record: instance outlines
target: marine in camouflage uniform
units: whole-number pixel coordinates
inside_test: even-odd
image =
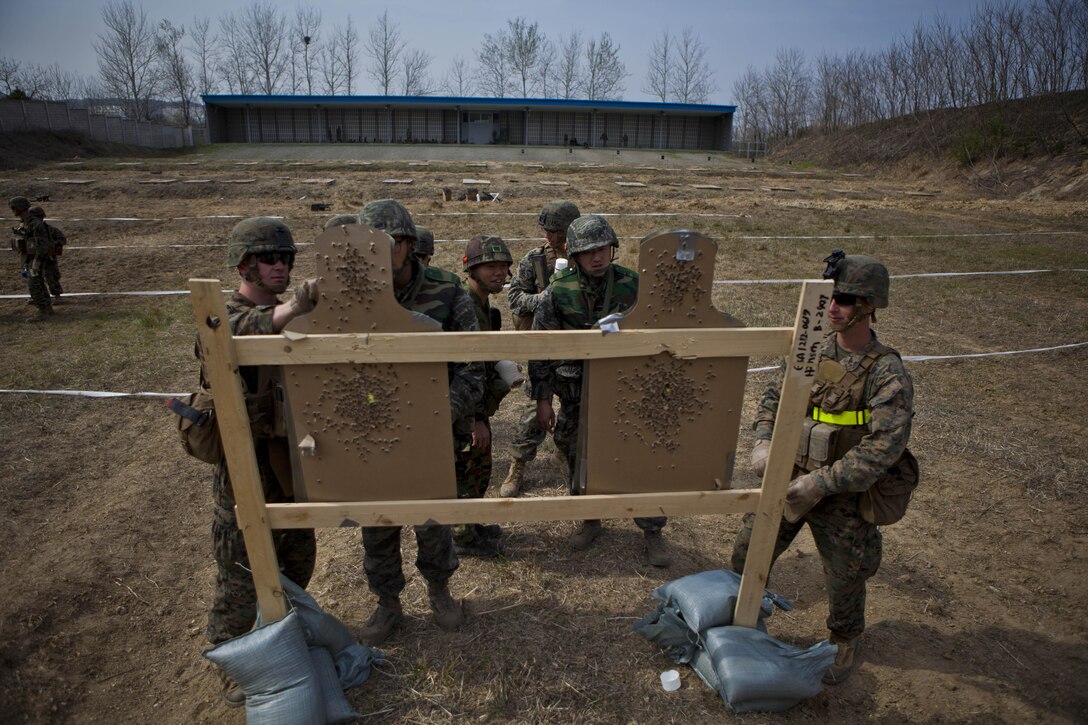
[[[59,267],[59,259],[67,242],[66,235],[58,228],[45,222],[45,210],[39,206],[30,207],[30,214],[40,219],[45,226],[52,241],[53,253],[47,257],[43,265],[42,270],[47,289],[52,296],[54,304],[59,303],[63,290],[60,280],[61,274]]]
[[[382,230],[393,239],[392,265],[395,298],[403,308],[427,315],[446,331],[478,331],[479,327],[471,300],[456,276],[435,267],[424,267],[413,253],[417,237],[416,228],[407,209],[393,199],[368,203],[359,213],[360,223]],[[363,527],[364,565],[370,590],[379,598],[378,606],[360,632],[360,638],[369,645],[378,645],[392,633],[403,617],[399,596],[405,585],[400,548],[401,527]],[[429,600],[437,622],[443,629],[456,629],[463,620],[463,611],[450,595],[448,581],[459,565],[454,549],[450,527],[442,525],[414,526],[418,549],[416,566],[428,584]],[[451,411],[455,442],[470,439],[474,424],[474,411],[483,391],[483,367],[481,363],[448,363]]]
[[[830,641],[839,646],[839,655],[824,681],[832,685],[844,681],[856,664],[865,620],[866,581],[877,572],[882,556],[881,530],[862,516],[861,495],[896,467],[907,453],[913,410],[913,384],[898,352],[881,344],[870,327],[877,309],[888,305],[888,274],[885,266],[869,256],[845,256],[838,251],[829,258],[826,276],[837,281],[828,317],[834,332],[822,346],[819,370],[810,395],[805,437],[817,421],[831,428],[835,443],[824,458],[815,458],[813,445],[804,446],[806,455],[799,454],[786,504],[797,513],[807,510],[797,521],[781,520],[771,565],[787,548],[806,523],[810,528],[821,559],[828,592]],[[783,372],[779,373],[763,394],[753,427],[757,441],[753,456],[754,469],[762,476],[778,409]],[[751,539],[754,515],[747,514],[732,553],[732,569],[742,573]]]
[[[570,268],[554,275],[535,312],[532,330],[570,330],[589,329],[599,320],[611,314],[627,312],[637,302],[638,278],[637,272],[611,262],[619,241],[608,223],[602,217],[590,215],[580,217],[570,224],[566,248],[574,263]],[[578,433],[584,364],[583,360],[533,361],[528,362],[532,396],[537,402],[537,421],[542,429],[553,429],[556,444],[568,462],[568,481],[574,494]],[[669,558],[660,534],[667,517],[639,517],[634,521],[644,531],[649,559],[655,566],[668,566]],[[587,520],[571,538],[571,546],[577,550],[587,548],[603,529],[599,520]],[[553,411],[551,402],[554,395],[562,403],[557,417]]]
[[[495,362],[484,362],[484,392],[475,409],[475,427],[467,447],[459,446],[456,462],[459,498],[483,498],[489,486],[492,472],[492,442],[490,420],[511,388],[498,373]],[[501,317],[498,309],[490,306],[490,295],[500,293],[508,276],[512,260],[508,247],[500,237],[480,234],[467,243],[463,259],[463,271],[467,273],[466,288],[473,303],[480,329],[484,331],[498,331],[501,327]],[[502,530],[498,525],[465,524],[454,527],[454,540],[458,555],[496,556],[505,552],[501,540]]]
[[[545,231],[546,243],[529,251],[520,261],[509,288],[507,296],[513,315],[516,330],[531,330],[535,312],[554,274],[556,259],[566,255],[567,228],[581,213],[572,201],[558,200],[545,204],[538,218],[538,225]],[[531,408],[521,421],[511,446],[512,463],[500,491],[501,496],[510,497],[518,495],[523,483],[525,465],[535,458],[538,449],[548,435],[537,425],[535,408]]]
[[[51,298],[45,281],[44,270],[53,251],[51,238],[43,221],[31,214],[29,200],[25,197],[14,197],[9,202],[9,206],[22,222],[14,230],[16,237],[12,246],[19,255],[23,271],[27,278],[30,300],[38,309],[38,319],[50,318],[53,314]]]
[[[238,269],[242,279],[239,289],[226,303],[232,335],[269,335],[279,333],[289,321],[314,309],[318,297],[316,280],[308,280],[297,287],[290,301],[281,303],[277,296],[287,290],[297,249],[287,225],[269,217],[252,217],[236,224],[228,242],[228,264]],[[216,564],[216,583],[206,629],[206,639],[213,645],[250,631],[256,618],[257,600],[244,539],[234,512],[236,502],[225,458],[215,466],[212,482],[213,501],[213,551]],[[275,388],[282,385],[280,368],[246,366],[240,368],[264,499],[270,503],[294,502],[288,442]],[[273,530],[272,534],[281,573],[305,589],[312,575],[316,556],[316,540],[312,529]],[[245,700],[235,684],[224,676],[224,697],[231,706],[241,705]],[[198,339],[195,352],[201,363],[200,387],[211,390],[204,366],[202,350]]]

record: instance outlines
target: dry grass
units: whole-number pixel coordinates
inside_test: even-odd
[[[327,217],[389,195],[401,199],[442,241],[498,232],[519,256],[541,242],[535,216],[544,200],[568,195],[586,212],[677,212],[675,217],[611,216],[623,243],[619,261],[635,267],[637,239],[660,227],[694,227],[719,241],[716,279],[789,278],[816,276],[832,246],[877,255],[896,273],[1088,267],[1083,203],[983,199],[969,186],[947,185],[937,197],[906,197],[918,179],[875,175],[858,178],[818,169],[799,177],[788,167],[742,164],[717,156],[698,172],[638,170],[634,164],[591,169],[549,162],[542,170],[494,160],[486,171],[503,203],[439,202],[440,190],[482,170],[437,160],[423,168],[389,160],[358,167],[327,159],[299,168],[283,157],[252,167],[207,155],[194,168],[159,159],[131,168],[105,157],[74,167],[41,167],[0,181],[0,194],[51,194],[50,217],[140,216],[161,222],[59,221],[71,244],[62,262],[69,291],[181,289],[189,276],[229,277],[222,260],[224,242],[233,220],[176,220],[181,216],[282,214],[302,242],[314,237]],[[867,662],[850,681],[775,720],[1079,720],[1084,712],[1084,562],[1085,384],[1084,350],[911,365],[917,391],[914,448],[923,465],[923,483],[905,523],[886,529],[885,563],[870,587]],[[0,607],[0,705],[13,721],[91,721],[242,722],[222,707],[199,650],[210,584],[208,468],[181,455],[160,402],[2,396],[0,516],[9,546],[0,574],[15,585]],[[382,722],[584,722],[720,721],[729,717],[722,702],[685,668],[683,689],[665,696],[656,677],[672,663],[629,629],[651,607],[650,592],[667,579],[727,564],[738,516],[673,520],[666,531],[676,559],[666,572],[643,563],[640,534],[631,521],[610,521],[598,545],[581,554],[567,549],[572,523],[509,524],[507,560],[465,560],[452,583],[471,614],[462,631],[444,634],[431,623],[411,535],[404,536],[406,626],[383,648],[389,662],[349,697],[358,711]],[[27,325],[23,301],[0,302],[0,341],[5,351],[0,387],[181,391],[194,387],[193,328],[186,298],[73,297],[49,326]],[[896,280],[878,328],[884,340],[906,354],[946,354],[1035,347],[1088,340],[1088,291],[1083,273],[1063,271],[1032,276]],[[824,637],[825,593],[811,538],[806,533],[775,568],[773,587],[798,605],[769,621],[773,635],[804,646]],[[357,531],[321,530],[318,569],[310,588],[320,602],[354,628],[362,623],[376,600],[366,590]],[[792,285],[718,285],[713,302],[751,325],[791,324],[799,291]],[[509,464],[507,446],[529,400],[514,392],[494,421],[496,460],[492,496]],[[528,495],[562,495],[562,471],[549,441],[529,470]],[[259,178],[252,185],[135,185],[153,170],[186,178]],[[460,244],[440,241],[434,264],[459,271]],[[768,373],[751,374],[742,419],[748,422]],[[37,178],[97,177],[92,186],[70,189]],[[302,187],[301,178],[337,177],[333,187]],[[382,185],[391,176],[414,176],[410,188]],[[0,292],[19,293],[21,279],[8,274]],[[615,187],[615,178],[645,181],[646,189]],[[313,261],[302,254],[295,277],[312,273]],[[742,427],[740,460],[745,461],[752,434]],[[691,189],[689,183],[718,183],[722,193]],[[572,182],[562,189],[535,183],[552,177]],[[756,485],[742,465],[735,485]],[[309,212],[312,200],[333,205],[326,213]],[[124,244],[124,250],[78,248]],[[782,184],[796,192],[761,191]]]

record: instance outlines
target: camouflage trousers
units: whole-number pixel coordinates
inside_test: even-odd
[[[26,260],[25,267],[27,274],[28,290],[32,303],[42,309],[51,307],[51,300],[44,274],[44,268],[36,274],[32,271],[32,266],[33,258],[28,256]]]
[[[56,257],[48,257],[45,261],[42,268],[42,272],[47,290],[52,296],[59,296],[63,294],[63,288],[60,281],[61,277],[58,261]]]
[[[462,438],[458,436],[455,440],[455,464],[458,498],[483,498],[488,490],[492,473],[492,447],[481,448],[471,447],[471,438]],[[487,426],[489,433],[491,429],[488,419],[481,420]]]
[[[581,399],[581,381],[555,382],[554,389],[560,401],[560,409],[556,416],[554,439],[557,447],[566,459],[568,464],[568,485],[573,495],[577,493],[574,487],[577,460]],[[659,531],[667,524],[667,517],[634,517],[635,524],[643,531]]]
[[[364,566],[370,591],[379,597],[397,597],[405,586],[400,545],[402,527],[363,527],[361,531],[364,554]],[[451,527],[442,525],[414,526],[418,550],[416,562],[416,567],[427,582],[438,584],[448,581],[460,564],[454,551]]]
[[[882,555],[882,537],[878,527],[865,521],[858,511],[859,494],[845,493],[824,498],[798,522],[781,521],[771,564],[787,549],[806,522],[810,528],[822,562],[829,597],[828,631],[847,640],[860,635],[865,627],[866,581],[878,571]],[[745,515],[743,526],[735,541],[732,556],[732,568],[739,573],[743,572],[752,534],[755,513]]]
[[[532,401],[528,413],[521,420],[511,445],[512,458],[524,462],[535,460],[538,449],[546,439],[547,433],[540,428],[536,421],[536,408],[535,401]]]
[[[216,466],[212,484],[215,501],[213,508],[214,519],[212,528],[214,557],[216,564],[216,583],[206,631],[206,639],[214,645],[250,631],[256,619],[257,600],[243,535],[237,524],[234,512],[234,498],[225,462]],[[283,574],[303,588],[307,586],[314,570],[316,555],[316,539],[312,529],[273,530],[273,540],[279,565]],[[284,495],[262,452],[258,440],[258,460],[266,501],[276,503],[294,500]]]

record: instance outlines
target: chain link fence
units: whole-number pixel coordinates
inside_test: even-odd
[[[116,116],[92,113],[87,109],[71,108],[68,104],[61,102],[23,100],[17,101],[0,101],[0,132],[22,131],[41,129],[53,131],[75,131],[103,141],[156,148],[175,148],[207,144],[207,132],[205,128],[180,127],[156,123],[137,121]]]

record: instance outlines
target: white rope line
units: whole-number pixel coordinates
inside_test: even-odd
[[[1016,232],[1001,232],[946,234],[918,234],[914,235],[902,234],[841,235],[811,236],[740,236],[736,239],[747,241],[793,240],[834,240],[838,239],[849,240],[924,239],[995,237],[1083,235],[1084,232],[1068,231],[1020,231]]]
[[[24,394],[68,396],[98,398],[146,397],[155,398],[181,398],[188,394],[178,393],[138,392],[132,393],[101,391],[59,390],[8,389],[0,389],[0,394]],[[908,361],[924,361],[1004,356],[1032,353],[1037,353],[1088,346],[1088,341],[1054,346],[1017,350],[951,355],[909,355],[902,358]],[[747,369],[747,374],[778,370],[780,365]]]

